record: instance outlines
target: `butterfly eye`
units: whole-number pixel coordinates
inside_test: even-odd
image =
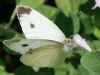
[[[68,38],[65,39],[67,40],[65,40],[68,45],[71,45],[72,44],[72,40]]]
[[[30,27],[33,28],[35,27],[34,24],[30,24]]]
[[[27,44],[22,44],[22,47],[27,47],[29,45]]]

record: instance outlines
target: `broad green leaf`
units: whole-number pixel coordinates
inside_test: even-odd
[[[76,69],[71,65],[73,64],[68,63],[70,64],[63,63],[65,64],[61,64],[63,65],[57,67],[55,70],[55,75],[76,75]]]
[[[64,70],[63,70],[59,69],[61,70],[56,70],[55,73],[55,75],[66,75],[66,71]]]
[[[91,43],[92,45],[91,46],[93,50],[100,51],[100,40],[95,40]]]
[[[83,32],[83,33],[87,35],[92,34],[93,30],[92,20],[90,16],[82,12],[80,12],[80,20],[83,26],[82,28]]]
[[[54,21],[54,20],[56,17],[56,16],[59,12],[60,11],[56,8],[52,6],[46,5],[40,5],[40,6],[36,8],[39,12],[50,19]]]
[[[73,27],[74,28],[73,31],[74,34],[79,32],[80,26],[79,17],[78,16],[80,3],[80,0],[76,1],[78,0],[56,0],[56,5],[57,3],[58,8],[62,9],[61,10],[66,16],[71,18],[72,19]]]
[[[95,74],[91,72],[90,72],[81,65],[80,65],[78,69],[77,70],[77,75],[98,75],[96,74]]]
[[[77,14],[79,11],[79,7],[82,3],[83,4],[87,2],[87,0],[56,0],[56,3],[58,7],[59,8],[63,11],[66,16],[71,16],[73,14]]]
[[[100,38],[100,29],[99,29],[96,27],[94,27],[94,34],[99,40]]]
[[[6,72],[6,68],[5,63],[1,58],[0,61],[0,75],[13,75],[15,74],[11,73]]]
[[[94,25],[98,27],[100,30],[100,10],[99,9],[95,11],[94,16]]]
[[[5,63],[0,57],[0,71],[5,71],[5,66],[6,68]]]
[[[60,11],[58,15],[57,13],[55,20],[54,21],[58,26],[64,33],[67,37],[68,37],[73,34],[74,30],[74,28],[71,18],[68,18],[61,12]]]
[[[67,74],[72,75],[76,75],[76,69],[74,68],[75,67],[70,64],[68,64],[67,68],[68,66],[68,69]],[[69,74],[68,72],[69,70]]]
[[[13,73],[9,73],[4,71],[0,71],[0,75],[15,75]]]
[[[3,41],[1,40],[6,40],[12,38],[15,34],[16,32],[14,30],[10,29],[0,29],[0,40]]]
[[[18,0],[17,3],[17,5],[25,5],[29,6],[33,8],[35,8],[44,3],[45,0]]]
[[[60,65],[59,65],[54,69],[55,73],[54,75],[66,75],[67,71],[67,65],[68,64],[64,63]]]
[[[83,48],[81,48],[76,50],[72,53],[76,54],[80,54],[78,55],[82,56],[88,52],[88,51]],[[89,46],[91,47],[90,44]]]
[[[77,75],[90,75],[89,71],[82,66],[80,65],[77,71]]]
[[[59,9],[60,7],[61,11],[63,11],[65,15],[69,16],[71,13],[71,9],[72,11],[71,6],[71,1],[69,0],[56,0],[56,3]]]
[[[74,14],[78,13],[79,5],[78,1],[79,2],[78,0],[76,3],[76,0],[56,0],[56,3],[58,7],[59,8],[63,11],[66,16],[69,16],[74,13]]]
[[[71,18],[72,18],[73,26],[74,30],[73,31],[74,34],[78,33],[80,29],[80,21],[78,16],[76,15],[72,15]]]
[[[81,4],[85,4],[88,0],[79,0],[80,5]]]
[[[35,68],[33,67],[40,68],[46,67],[53,68],[57,65],[62,63],[60,62],[64,62],[65,56],[65,52],[64,54],[63,48],[61,44],[52,44],[50,45],[51,44],[43,46],[40,47],[29,51],[20,58],[21,62],[26,65]]]
[[[82,66],[90,72],[96,74],[94,75],[99,75],[100,73],[100,59],[99,61],[100,57],[100,52],[98,51],[96,52],[88,53],[82,57],[81,62]]]

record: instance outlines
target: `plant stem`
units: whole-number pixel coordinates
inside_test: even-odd
[[[11,27],[12,23],[13,22],[16,15],[16,8],[14,9],[9,21],[7,27],[6,25],[5,29],[9,29]]]

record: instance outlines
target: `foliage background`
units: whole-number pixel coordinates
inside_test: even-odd
[[[40,75],[80,75],[100,75],[100,13],[100,8],[96,8],[95,10],[92,10],[93,5],[94,7],[95,1],[93,0],[53,0],[1,0],[0,3],[0,75]],[[20,55],[13,55],[13,53],[8,50],[8,52],[5,44],[3,44],[3,41],[8,39],[12,39],[16,33],[22,33],[22,31],[17,18],[16,15],[15,8],[17,4],[22,4],[32,6],[30,7],[34,8],[46,16],[58,25],[67,37],[71,36],[73,34],[78,33],[84,37],[85,38],[86,38],[93,51],[92,53],[89,53],[83,49],[70,51],[69,53],[65,55],[67,56],[65,63],[66,61],[66,66],[61,68],[56,69],[50,68],[44,68],[39,70],[41,71],[37,72],[33,71],[33,69],[22,64],[19,60]]]

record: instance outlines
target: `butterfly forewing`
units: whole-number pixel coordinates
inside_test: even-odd
[[[61,30],[55,25],[57,24],[55,24],[47,18],[35,10],[29,7],[25,6],[17,6],[17,15],[23,31],[26,38],[29,39],[38,39],[51,40],[56,41],[62,43],[64,43],[65,37],[65,36]]]

